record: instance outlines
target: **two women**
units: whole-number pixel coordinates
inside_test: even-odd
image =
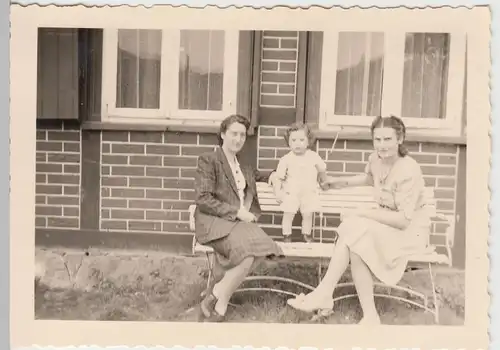
[[[363,311],[362,323],[378,324],[380,320],[374,302],[372,274],[386,284],[397,284],[405,270],[409,256],[425,249],[430,227],[430,216],[426,209],[424,194],[425,185],[420,166],[408,153],[403,144],[406,132],[404,124],[398,117],[377,117],[370,128],[375,152],[370,157],[364,173],[353,177],[328,178],[328,184],[333,187],[372,185],[375,190],[375,199],[379,205],[377,209],[343,213],[342,222],[338,229],[339,234],[326,275],[313,292],[288,300],[288,304],[295,309],[312,312],[317,310],[333,308],[332,296],[336,285],[350,263],[352,276]],[[260,212],[255,186],[256,181],[272,181],[273,177],[265,177],[247,167],[240,167],[236,156],[244,143],[248,126],[246,119],[238,116],[230,116],[221,125],[221,147],[213,153],[200,157],[197,180],[197,191],[196,236],[200,243],[212,246],[222,264],[228,268],[220,282],[216,284],[201,303],[201,310],[207,319],[222,320],[230,297],[251,270],[257,260],[266,257],[283,255],[280,249],[255,223]]]

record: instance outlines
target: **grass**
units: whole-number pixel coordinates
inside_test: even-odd
[[[108,254],[96,254],[83,258],[67,256],[63,259],[55,252],[39,252],[46,266],[46,273],[35,287],[35,314],[37,319],[124,321],[194,321],[194,314],[188,311],[200,301],[200,293],[204,289],[208,273],[204,258]],[[311,323],[311,316],[294,310],[286,305],[287,296],[269,292],[248,292],[234,295],[232,301],[234,305],[228,309],[228,322]],[[464,321],[464,274],[456,271],[441,271],[436,277],[437,289],[441,305],[440,314],[441,325],[461,325]],[[384,324],[409,324],[413,325],[434,324],[433,315],[404,303],[379,297],[375,302]],[[256,273],[293,278],[312,285],[317,284],[317,266],[311,262],[280,262],[265,262]],[[333,316],[319,322],[337,324],[356,323],[361,317],[359,300],[355,297],[337,302]],[[419,271],[408,273],[400,284],[423,288],[428,296],[432,296],[428,274]],[[296,292],[308,292],[303,288],[286,285],[282,282],[271,284],[267,282],[247,282],[245,286],[259,286],[281,288]],[[347,287],[338,290],[337,294],[353,293],[355,288]],[[348,270],[341,281],[350,281],[350,275]]]

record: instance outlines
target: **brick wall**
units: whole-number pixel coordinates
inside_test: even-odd
[[[212,150],[217,143],[215,135],[200,135],[192,133],[131,132],[102,132],[101,185],[101,219],[100,226],[101,230],[168,232],[189,232],[189,217],[188,208],[194,199],[194,175],[197,164],[197,158],[201,153]]]
[[[168,232],[189,232],[188,209],[194,198],[194,176],[198,154],[215,149],[216,135],[186,133],[136,132],[105,131],[101,133],[101,197],[100,201],[101,215],[100,228],[105,231]],[[80,130],[63,125],[59,127],[39,128],[37,132],[36,165],[36,228],[79,228],[81,151]],[[427,185],[435,188],[438,210],[446,214],[455,215],[457,156],[457,146],[420,143],[408,144],[413,157],[421,164]],[[354,174],[363,171],[372,146],[368,141],[341,140],[337,142],[335,149],[331,151],[332,140],[322,140],[318,142],[318,153],[327,163],[330,174]],[[269,170],[276,166],[279,158],[288,152],[282,136],[285,127],[260,126],[258,132],[258,169]],[[274,236],[280,236],[281,214],[271,214],[262,216],[262,222],[267,232]],[[338,217],[328,217],[326,222],[330,230],[323,232],[326,239],[334,237],[335,228],[339,223]],[[443,228],[435,224],[433,242],[441,245]],[[297,215],[294,225],[301,225]]]
[[[444,214],[455,215],[456,184],[458,163],[458,147],[454,145],[419,143],[409,143],[407,146],[413,157],[418,161],[421,166],[427,186],[434,187],[438,211]],[[333,140],[320,140],[317,144],[318,153],[326,162],[328,171],[332,175],[352,175],[364,171],[367,159],[373,148],[370,141],[339,140],[332,151]],[[282,137],[285,127],[259,126],[258,152],[259,156],[258,168],[262,170],[274,169],[277,165],[278,161],[287,151],[286,144]],[[274,234],[279,234],[277,227],[281,222],[281,217],[278,213],[264,217],[263,221],[271,227]],[[436,235],[432,237],[432,242],[439,245],[444,243],[443,230],[442,225],[436,224],[432,227]],[[334,227],[339,224],[338,218],[329,218],[328,226]],[[327,232],[326,238],[332,237],[331,232]],[[300,225],[298,215],[295,224]]]
[[[194,198],[194,174],[199,154],[213,149],[217,142],[215,135],[189,133],[104,131],[101,135],[101,152],[100,205],[101,214],[100,229],[114,231],[189,232],[188,209]],[[79,228],[80,205],[81,137],[79,128],[62,122],[59,126],[39,126],[37,133],[36,174],[36,228]],[[261,86],[261,107],[279,107],[292,114],[295,106],[295,92],[297,61],[298,33],[285,31],[265,31],[263,36]],[[457,158],[458,147],[452,146],[416,143],[409,145],[413,155],[422,165],[427,185],[435,187],[439,210],[444,213],[455,214]],[[319,154],[326,161],[331,174],[353,174],[362,171],[371,148],[370,142],[350,141],[339,141],[334,151],[330,152],[332,140],[325,140],[318,143]],[[285,128],[261,125],[258,134],[258,168],[264,170],[274,169],[278,161],[287,151],[282,135]],[[280,235],[281,215],[263,215],[262,221],[270,235]],[[435,244],[442,241],[442,227],[436,226]],[[328,217],[328,227],[336,227],[340,220],[335,217]],[[333,231],[325,233],[325,237],[333,237]],[[294,225],[301,225],[298,215]],[[265,124],[267,115],[260,120]]]
[[[260,105],[264,107],[295,108],[296,77],[298,53],[298,32],[288,31],[263,31],[262,49],[261,90]]]
[[[80,142],[81,135],[78,127],[71,126],[67,123],[60,123],[59,125],[50,127],[37,128],[36,155],[36,205],[35,210],[36,214],[35,225],[40,228],[79,228],[80,200],[80,165],[81,161]]]

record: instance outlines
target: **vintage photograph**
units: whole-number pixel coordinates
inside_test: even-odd
[[[468,280],[488,272],[469,269],[468,254],[485,255],[467,243],[470,234],[487,247],[487,222],[476,226],[480,232],[467,230],[470,205],[487,209],[488,202],[473,202],[467,176],[482,176],[480,167],[471,170],[470,138],[488,139],[489,106],[476,106],[490,97],[471,95],[477,111],[471,128],[468,96],[475,93],[467,81],[486,84],[478,90],[490,93],[477,62],[486,62],[477,30],[473,8],[445,8],[393,11],[381,9],[322,9],[314,23],[313,18],[270,21],[270,14],[247,21],[212,20],[200,9],[188,20],[172,19],[185,10],[159,6],[152,8],[81,8],[79,17],[71,8],[18,6],[17,15],[38,19],[25,33],[18,29],[19,55],[24,51],[25,77],[34,73],[28,93],[37,130],[28,134],[34,147],[32,198],[34,234],[34,316],[35,320],[162,322],[361,325],[366,326],[465,326],[470,315]]]

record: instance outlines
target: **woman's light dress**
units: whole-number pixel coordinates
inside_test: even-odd
[[[356,216],[347,216],[338,228],[339,240],[345,243],[352,252],[360,256],[379,280],[389,285],[395,285],[400,281],[411,255],[422,253],[426,251],[430,230],[432,211],[426,204],[424,179],[419,164],[410,156],[400,157],[388,171],[377,154],[373,153],[370,157],[365,171],[374,187],[375,199],[382,210],[401,211],[411,221],[407,229],[401,230],[370,219]]]

